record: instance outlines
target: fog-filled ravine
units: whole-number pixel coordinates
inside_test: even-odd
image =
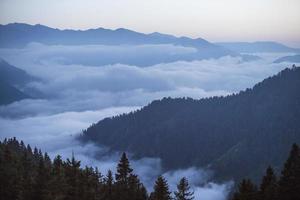
[[[205,40],[194,40],[155,33],[150,35],[137,33],[121,29],[109,32],[114,35],[112,41],[122,32],[124,39],[117,42],[103,42],[96,40],[85,41],[86,36],[80,36],[81,40],[77,43],[71,43],[77,39],[76,31],[73,39],[66,42],[54,39],[62,36],[58,34],[50,38],[36,40],[37,36],[27,37],[11,46],[7,43],[0,48],[0,68],[2,76],[0,82],[0,90],[3,101],[0,106],[0,139],[15,137],[41,149],[49,153],[50,157],[60,154],[64,159],[69,158],[73,155],[85,165],[96,166],[104,173],[109,169],[114,170],[122,152],[111,150],[109,146],[103,146],[92,142],[82,143],[76,139],[84,129],[105,118],[131,112],[139,109],[153,101],[167,97],[189,97],[195,99],[217,96],[226,96],[252,87],[266,78],[274,75],[286,68],[291,68],[293,63],[299,66],[300,63],[287,61],[275,62],[279,58],[296,55],[299,50],[263,51],[251,48],[251,52],[236,52],[225,45],[211,43]],[[162,175],[168,180],[171,190],[175,190],[177,183],[182,176],[187,177],[195,193],[196,200],[201,196],[201,200],[225,200],[233,187],[235,181],[230,178],[220,181],[214,178],[215,172],[204,166],[191,166],[169,170],[165,170],[162,166],[162,160],[158,157],[150,157],[136,158],[133,152],[128,152],[132,166],[150,192],[154,182],[158,175]],[[14,37],[3,31],[0,35],[10,37]],[[43,26],[37,26],[38,30],[44,30]]]

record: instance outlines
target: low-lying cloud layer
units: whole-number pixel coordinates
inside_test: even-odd
[[[251,62],[242,62],[242,58],[234,57],[225,57],[218,59],[195,61],[180,61],[169,63],[162,63],[147,67],[140,67],[133,65],[128,65],[127,61],[131,59],[150,60],[160,55],[173,54],[191,54],[195,49],[169,45],[114,46],[95,45],[91,46],[48,46],[37,44],[32,44],[23,49],[0,49],[0,57],[12,64],[23,69],[32,75],[38,77],[41,81],[32,83],[28,86],[43,92],[45,99],[27,99],[4,106],[0,106],[0,139],[7,137],[15,137],[49,152],[52,157],[57,154],[61,154],[65,158],[70,157],[73,150],[77,159],[81,160],[83,165],[99,166],[100,170],[105,173],[109,169],[115,169],[120,154],[116,152],[110,152],[107,147],[100,147],[93,144],[82,145],[74,139],[81,131],[90,125],[106,117],[128,112],[135,110],[147,104],[153,100],[165,97],[191,97],[196,99],[213,96],[225,95],[248,88],[267,77],[275,74],[289,65],[282,64],[274,64],[272,59],[283,55],[260,55],[263,59]],[[136,173],[140,175],[142,180],[150,191],[156,177],[162,173],[168,180],[171,190],[175,190],[176,184],[182,176],[186,176],[191,183],[197,199],[210,200],[224,200],[233,183],[216,184],[210,181],[213,176],[211,172],[195,168],[184,169],[166,172],[162,171],[159,158],[144,158],[139,160],[132,160],[132,165]],[[121,56],[127,62],[110,65],[103,65],[102,59],[107,59],[113,61]]]
[[[103,52],[106,47],[110,51],[120,48],[121,52],[125,51],[124,47],[96,45],[91,47],[81,46],[49,46],[35,44],[23,49],[0,49],[0,56],[12,64],[25,70],[29,73],[40,78],[41,82],[30,83],[30,87],[37,89],[44,93],[47,99],[26,100],[14,103],[6,107],[0,107],[0,113],[5,116],[14,117],[41,114],[51,114],[69,111],[77,111],[94,110],[117,106],[143,106],[155,99],[159,99],[166,96],[177,97],[185,97],[200,98],[219,95],[225,95],[251,87],[256,83],[271,75],[275,74],[287,66],[284,64],[275,64],[270,61],[270,55],[263,55],[268,58],[251,62],[242,62],[241,58],[235,57],[222,57],[224,58],[188,62],[184,61],[179,61],[165,64],[163,63],[144,68],[128,65],[120,64],[97,66],[82,65],[76,62],[77,57],[89,60],[88,54],[94,55],[94,59],[102,60],[102,58],[96,55],[100,48]],[[160,48],[164,49],[166,45],[146,45],[142,47],[128,46],[126,48],[128,52],[135,51],[137,57],[141,56],[143,59],[143,51],[136,51],[137,48],[146,49],[150,52],[155,52]],[[76,64],[66,65],[52,58],[60,57],[64,59],[66,56]],[[169,45],[165,51],[176,52],[178,48],[186,48]],[[69,52],[81,52],[73,54]]]
[[[46,60],[52,62],[59,63],[64,65],[79,64],[81,65],[98,66],[121,63],[131,65],[142,66],[148,66],[164,62],[170,62],[178,60],[190,60],[197,51],[195,48],[168,44],[159,44],[153,45],[149,44],[141,45],[119,45],[115,46],[111,45],[91,45],[69,46],[57,45],[49,46],[37,43],[30,43],[26,48],[22,50],[21,54],[30,54],[30,57],[38,58],[35,62],[41,62]],[[17,49],[16,53],[21,53]]]

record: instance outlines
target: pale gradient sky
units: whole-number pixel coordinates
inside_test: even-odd
[[[0,0],[0,23],[5,24],[15,22],[22,22],[32,24],[40,23],[51,27],[60,28],[84,29],[101,27],[114,29],[122,27],[146,33],[155,32],[159,32],[173,34],[178,36],[201,37],[210,41],[254,41],[269,40],[281,42],[293,46],[300,47],[300,0]]]

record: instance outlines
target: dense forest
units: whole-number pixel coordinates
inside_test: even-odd
[[[125,153],[123,153],[117,166],[116,173],[114,176],[111,170],[104,177],[97,168],[89,167],[82,167],[79,161],[73,157],[64,161],[59,154],[52,161],[47,153],[43,153],[37,148],[32,149],[29,144],[26,146],[23,142],[19,142],[15,137],[11,139],[6,139],[0,143],[0,199],[7,200],[78,200],[157,200],[171,200],[171,194],[167,182],[164,177],[159,176],[156,181],[152,191],[149,196],[146,189],[140,181],[138,176],[134,174],[127,157]],[[178,189],[174,194],[175,199],[182,200],[191,198],[193,194],[188,183],[187,179],[183,177],[178,184]]]
[[[162,159],[164,169],[170,169],[183,168],[191,166],[210,167],[216,171],[216,177],[221,180],[233,178],[239,181],[241,176],[251,178],[257,183],[268,165],[274,166],[274,170],[278,172],[288,154],[291,143],[300,143],[300,67],[293,66],[284,70],[272,77],[267,78],[250,89],[224,97],[214,97],[197,100],[189,98],[166,98],[154,101],[141,109],[131,113],[104,119],[85,130],[79,138],[82,142],[92,141],[102,145],[106,145],[115,150],[132,152],[138,157],[158,157]]]
[[[194,199],[193,189],[189,185],[188,181],[185,177],[181,178],[177,186],[177,191],[171,192],[168,185],[167,181],[163,176],[159,176],[154,184],[153,190],[149,196],[147,190],[140,181],[138,176],[134,174],[129,161],[125,153],[123,153],[117,166],[116,174],[114,176],[111,170],[104,177],[97,168],[89,167],[82,167],[79,160],[78,162],[73,156],[64,162],[59,154],[52,161],[47,153],[43,153],[37,148],[32,149],[29,144],[26,146],[23,142],[19,142],[16,138],[11,138],[0,142],[0,197],[4,200],[76,200],[154,200],[190,200]],[[258,189],[249,179],[244,179],[237,187],[237,191],[231,196],[232,200],[296,200],[300,199],[300,150],[298,146],[294,144],[278,180],[272,168],[268,166],[265,176],[261,179],[261,183]]]
[[[266,170],[265,174],[262,178],[260,184],[258,188],[250,179],[243,179],[239,184],[236,191],[233,196],[232,200],[300,200],[300,194],[299,190],[300,186],[300,150],[298,145],[294,144],[291,150],[288,158],[285,162],[283,169],[282,169],[280,177],[278,179],[272,167],[270,165]]]

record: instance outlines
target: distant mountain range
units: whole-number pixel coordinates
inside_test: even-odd
[[[199,60],[207,58],[218,58],[224,56],[242,56],[238,53],[207,41],[201,38],[194,39],[186,37],[177,37],[170,35],[158,33],[145,34],[121,28],[119,29],[113,30],[101,28],[84,30],[60,30],[41,25],[33,25],[18,23],[12,23],[14,24],[0,25],[0,48],[23,48],[28,44],[34,42],[49,45],[141,45],[150,44],[152,45],[171,44],[176,46],[189,47],[195,48],[196,52],[184,56],[173,55],[171,51],[166,58],[157,59],[159,60],[153,64],[160,62],[173,62],[179,60],[185,60],[189,61],[194,60]],[[244,58],[246,61],[254,59],[258,57],[248,56]]]
[[[111,45],[115,46],[122,45],[166,45],[170,44],[176,46],[195,48],[196,52],[185,54],[172,54],[172,51],[167,55],[157,55],[150,57],[146,55],[144,59],[140,58],[132,59],[134,58],[117,55],[114,58],[114,55],[99,55],[99,60],[88,59],[87,63],[90,65],[102,65],[120,63],[141,66],[148,66],[160,63],[174,62],[180,60],[188,61],[222,57],[223,56],[238,56],[242,57],[244,61],[250,61],[260,59],[258,56],[250,55],[245,55],[245,53],[273,52],[294,52],[299,53],[300,49],[292,48],[276,42],[255,42],[251,43],[245,42],[233,42],[211,43],[201,38],[194,39],[186,37],[176,37],[172,35],[164,34],[156,32],[149,34],[145,34],[122,28],[113,30],[101,28],[84,30],[63,30],[51,28],[40,24],[34,25],[19,23],[11,23],[13,24],[0,25],[0,48],[22,48],[31,43],[41,43],[47,45]],[[72,65],[72,58],[70,61]]]
[[[242,53],[256,53],[271,52],[275,53],[292,52],[300,53],[300,49],[294,48],[292,48],[276,42],[266,41],[263,41],[259,42],[226,42],[214,43],[221,46],[222,46],[235,52]]]
[[[106,145],[115,150],[132,152],[138,157],[161,157],[165,169],[183,168],[193,166],[215,168],[216,177],[221,180],[244,177],[250,177],[257,181],[268,165],[272,165],[276,169],[280,169],[292,143],[300,143],[300,68],[295,66],[291,69],[286,69],[274,76],[270,77],[255,85],[252,89],[248,89],[237,94],[224,97],[215,97],[196,100],[189,98],[165,98],[161,100],[154,101],[138,111],[102,120],[85,130],[79,138],[83,142],[94,142],[100,145]]]
[[[278,59],[273,62],[275,63],[280,63],[284,62],[293,63],[300,63],[300,55],[295,55],[291,56],[285,56]]]
[[[234,54],[234,53],[224,48],[211,43],[201,38],[193,39],[186,37],[177,37],[170,35],[158,33],[145,34],[122,28],[114,30],[101,28],[84,30],[60,30],[41,25],[33,25],[18,23],[12,23],[14,24],[0,25],[0,47],[10,48],[23,47],[31,42],[36,42],[51,45],[85,45],[92,44],[115,45],[126,44],[130,45],[147,44],[171,44],[189,47],[193,47],[199,50],[204,49],[213,49],[228,54]]]
[[[13,102],[27,98],[30,98],[30,95],[24,93],[25,85],[28,83],[37,79],[31,76],[24,71],[11,65],[5,61],[1,59],[0,60],[0,105],[8,104]]]

